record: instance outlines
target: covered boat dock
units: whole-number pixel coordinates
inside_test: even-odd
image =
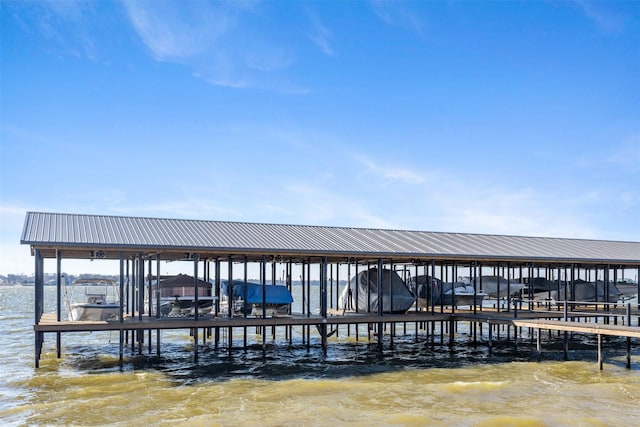
[[[638,337],[638,305],[621,307],[618,299],[612,300],[610,288],[630,275],[640,277],[640,242],[632,242],[374,229],[92,215],[27,212],[20,243],[30,245],[35,261],[35,363],[38,368],[46,333],[56,333],[57,356],[61,357],[61,334],[68,332],[109,330],[119,332],[120,360],[122,364],[126,345],[141,353],[145,342],[151,353],[154,330],[157,354],[161,352],[160,331],[170,329],[189,329],[194,339],[195,356],[208,339],[218,348],[221,341],[221,330],[228,330],[227,350],[232,351],[232,329],[243,329],[245,347],[249,328],[260,328],[263,348],[266,341],[266,328],[282,327],[289,342],[293,339],[292,328],[301,328],[301,340],[310,346],[312,333],[325,350],[332,333],[361,334],[358,325],[364,325],[368,339],[373,339],[382,351],[386,339],[392,345],[397,326],[415,325],[414,334],[420,331],[452,341],[458,322],[469,322],[473,340],[486,324],[491,344],[494,325],[507,325],[517,335],[518,327],[570,331],[581,318],[595,335],[606,329],[606,334],[627,337],[629,349],[632,337]],[[505,298],[496,298],[493,306],[475,304],[462,308],[455,305],[416,304],[403,313],[385,312],[382,300],[377,305],[377,311],[351,310],[339,305],[340,288],[361,271],[375,272],[379,284],[384,287],[384,271],[395,271],[407,284],[410,277],[426,276],[445,282],[455,282],[463,276],[477,294],[483,293],[483,277],[504,277]],[[61,295],[64,262],[71,259],[114,263],[119,279],[120,315],[116,321],[92,322],[73,322],[65,319]],[[212,283],[216,302],[210,314],[174,318],[153,314],[149,308],[157,304],[159,296],[152,292],[152,282],[160,282],[162,264],[168,262],[185,264],[185,272],[194,278],[194,297],[197,306],[199,280]],[[283,285],[296,290],[295,308],[283,316],[233,314],[230,303],[223,311],[220,301],[222,279],[248,281],[252,274],[262,286]],[[55,260],[57,287],[54,313],[45,313],[44,286],[45,260]],[[575,285],[578,281],[601,282],[605,292],[594,301],[575,301]],[[533,285],[540,278],[555,284],[562,299],[535,300]],[[526,292],[510,292],[512,286],[526,284]],[[594,320],[608,326],[598,329]]]

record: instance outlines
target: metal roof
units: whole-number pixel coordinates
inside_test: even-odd
[[[105,250],[112,259],[122,251],[129,253],[158,253],[165,259],[178,258],[186,253],[196,252],[206,255],[281,255],[289,257],[324,256],[333,257],[384,258],[400,260],[420,259],[536,262],[540,261],[564,263],[576,262],[605,264],[640,265],[640,242],[632,242],[457,233],[275,224],[94,215],[27,212],[21,242],[41,251],[45,257],[55,256],[55,250],[59,248],[66,257],[89,258],[89,250]]]

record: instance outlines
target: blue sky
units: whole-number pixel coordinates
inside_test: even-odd
[[[33,273],[33,258],[19,241],[26,211],[142,216],[588,238],[640,241],[640,2],[534,1],[480,2],[324,1],[314,2],[42,1],[1,1],[0,104],[0,273]]]

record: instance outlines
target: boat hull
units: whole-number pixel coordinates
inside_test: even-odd
[[[196,311],[196,305],[195,298],[191,297],[177,297],[173,299],[162,301],[160,310],[161,316],[194,316]],[[200,297],[198,300],[198,315],[209,315],[212,311],[215,298],[213,297]],[[156,308],[152,307],[151,313],[155,316]]]
[[[71,320],[76,321],[110,321],[119,319],[120,306],[117,304],[91,304],[80,303],[76,304],[71,304],[70,311]]]
[[[482,306],[483,301],[485,296],[484,294],[462,293],[456,293],[455,296],[449,293],[449,298],[455,300],[455,306]]]

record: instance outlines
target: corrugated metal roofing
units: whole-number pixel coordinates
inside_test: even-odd
[[[69,247],[126,249],[209,252],[236,254],[248,253],[331,256],[335,255],[366,256],[386,258],[489,259],[498,261],[512,259],[533,261],[618,263],[627,265],[640,264],[640,242],[628,242],[593,240],[472,234],[336,227],[232,222],[91,215],[27,212],[21,242],[37,247],[65,248]]]

